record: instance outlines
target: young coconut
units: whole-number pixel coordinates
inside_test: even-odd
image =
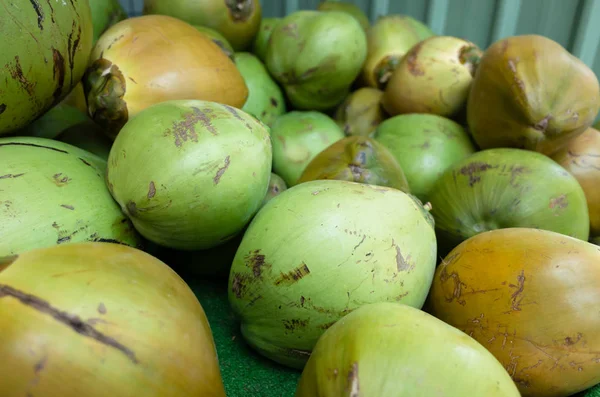
[[[278,175],[272,172],[269,181],[269,186],[263,202],[262,206],[266,205],[269,201],[280,194],[284,191],[287,190],[287,186],[284,180]]]
[[[322,1],[318,4],[317,9],[319,11],[336,11],[345,12],[354,17],[358,21],[365,32],[367,32],[370,26],[370,22],[368,18],[361,8],[354,4],[340,1]]]
[[[435,34],[423,23],[409,16],[401,15],[387,15],[378,18],[374,25],[370,28],[367,34],[368,46],[368,54],[362,70],[361,76],[363,84],[373,88],[384,89],[393,71],[406,53],[416,44],[425,39]]]
[[[271,35],[273,31],[277,25],[281,20],[281,18],[262,18],[259,30],[257,34],[254,39],[252,47],[252,53],[258,57],[263,63],[266,61],[266,56],[268,44]]]
[[[215,30],[222,34],[232,46],[235,51],[245,51],[252,42],[258,31],[262,15],[261,1],[255,0],[144,0],[143,15],[157,14],[171,16],[194,25],[206,26]]]
[[[155,396],[186,397],[192,396],[225,397],[216,351],[209,323],[201,305],[188,285],[164,263],[137,249],[111,243],[78,243],[33,250],[11,258],[0,259],[0,327],[2,334],[0,341],[0,372],[11,376],[0,376],[0,387],[3,397],[36,396],[56,397]]]
[[[446,323],[470,335],[494,355],[508,371],[524,397],[567,397],[600,383],[600,332],[600,318],[597,314],[600,303],[600,248],[587,242],[549,231],[526,228],[509,228],[478,234],[463,242],[450,253],[437,269],[426,307],[427,311]]]
[[[233,62],[212,40],[192,26],[173,17],[158,15],[152,15],[126,19],[114,25],[103,34],[92,52],[90,64],[83,81],[89,114],[113,139],[128,120],[151,105],[170,100],[196,99],[213,101],[241,108],[247,99],[248,91],[243,78]],[[176,58],[178,67],[173,68],[173,62]]]
[[[271,126],[277,117],[285,113],[286,109],[285,98],[281,89],[269,74],[264,64],[253,54],[246,52],[239,52],[234,55],[234,60],[238,69],[242,75],[249,90],[249,95],[242,109],[248,113],[256,117],[267,126]]]
[[[370,138],[361,136],[354,136],[341,139],[323,150],[308,164],[298,181],[298,184],[312,180],[329,179],[343,180],[374,185],[391,187],[409,193],[410,191],[408,183],[402,169],[390,151],[383,145]]]
[[[0,135],[7,135],[25,127],[63,99],[81,79],[86,69],[92,46],[93,32],[91,11],[88,0],[73,0],[60,5],[53,1],[21,1],[2,2],[1,24],[2,40],[0,44],[0,90]]]
[[[586,196],[590,218],[590,237],[600,237],[600,131],[593,128],[589,128],[582,134],[568,142],[566,146],[553,155],[552,158],[573,175],[581,185]]]
[[[363,87],[351,93],[337,109],[335,113],[335,119],[346,135],[351,136],[357,135],[360,136],[371,136],[379,124],[388,117],[381,105],[381,100],[384,93],[378,89],[367,87]]]
[[[433,221],[424,206],[414,197],[392,188],[338,180],[319,180],[302,183],[290,188],[274,198],[259,211],[247,229],[233,261],[229,281],[229,300],[233,310],[241,321],[241,332],[246,341],[261,354],[280,363],[296,368],[304,367],[316,342],[325,330],[345,315],[364,304],[379,302],[399,302],[417,308],[421,307],[428,293],[435,268],[437,252]]]
[[[295,397],[382,396],[462,397],[469,396],[502,397],[520,397],[518,390],[507,372],[496,358],[479,343],[455,328],[422,311],[403,304],[382,302],[362,306],[335,323],[320,337],[302,374]]]
[[[412,193],[424,202],[429,201],[429,196],[437,179],[453,164],[468,157],[476,151],[466,131],[458,123],[443,117],[431,114],[407,114],[392,117],[381,123],[375,132],[374,137],[376,141],[386,147],[393,155],[402,169],[406,177]]]
[[[157,244],[170,248],[184,250],[208,249],[224,243],[239,233],[259,209],[267,192],[272,164],[272,150],[270,136],[266,126],[244,111],[219,103],[196,100],[164,101],[147,108],[126,124],[114,142],[109,156],[106,180],[110,191],[123,210],[131,219],[136,229],[147,239]]]
[[[447,117],[455,116],[466,104],[470,86],[482,52],[475,44],[459,38],[448,36],[433,36],[418,43],[404,56],[391,75],[382,98],[382,104],[386,111],[391,115],[410,113],[429,113]]]
[[[211,39],[214,43],[218,45],[221,49],[229,58],[233,60],[234,50],[230,43],[217,31],[208,27],[199,25],[193,25],[197,30],[204,34]]]
[[[323,150],[340,139],[344,138],[344,134],[340,128],[328,115],[315,111],[291,111],[277,118],[271,128],[270,134],[272,138],[273,152],[273,171],[283,178],[288,187],[295,185],[308,164]]]
[[[467,104],[467,118],[470,131],[480,148],[511,147],[528,149],[551,155],[564,146],[573,138],[584,132],[594,121],[600,108],[600,87],[596,75],[590,68],[555,41],[539,35],[519,35],[500,40],[492,44],[484,53],[476,72]]]
[[[127,18],[127,14],[123,8],[119,0],[89,0],[93,25],[93,40],[95,44],[102,34],[111,26],[118,22]]]
[[[486,231],[503,228],[528,227],[553,231],[584,240],[588,240],[590,222],[585,194],[578,181],[562,167],[546,156],[533,151],[509,148],[498,148],[477,152],[452,166],[437,180],[430,195],[430,200],[439,238],[445,249],[451,249],[467,238]]]
[[[335,107],[346,97],[354,80],[359,74],[367,54],[367,45],[365,33],[357,20],[348,13],[337,11],[323,11],[301,10],[288,15],[278,24],[271,35],[267,49],[266,65],[271,75],[283,86],[287,96],[294,108],[301,110],[315,110],[324,111]]]
[[[109,241],[139,247],[141,242],[132,225],[111,197],[104,179],[106,164],[104,160],[84,150],[56,140],[28,137],[9,137],[0,139],[0,216],[0,256],[17,254],[33,249],[86,241]]]

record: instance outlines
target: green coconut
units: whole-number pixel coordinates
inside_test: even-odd
[[[424,202],[428,201],[433,187],[438,178],[453,164],[468,157],[476,151],[467,133],[460,125],[453,121],[443,117],[431,114],[408,114],[393,117],[382,122],[375,132],[375,140],[389,149],[400,165],[405,174],[412,193]]]
[[[281,176],[289,187],[295,185],[306,167],[316,155],[336,141],[344,138],[344,133],[334,120],[322,113],[315,111],[291,111],[277,118],[271,127],[271,134],[273,146],[273,171]]]
[[[368,47],[368,54],[362,70],[361,77],[362,83],[366,86],[383,90],[396,67],[404,56],[412,47],[426,38],[434,36],[433,31],[421,21],[406,15],[393,14],[379,17],[367,33]]]
[[[310,180],[331,179],[343,180],[374,185],[391,187],[409,193],[410,189],[402,169],[390,151],[384,146],[371,138],[360,136],[352,136],[341,139],[323,150],[307,165],[298,182],[302,183]]]
[[[104,180],[105,162],[96,156],[83,150],[65,143],[43,138],[23,137],[0,138],[0,215],[0,236],[0,257],[17,254],[31,249],[49,247],[54,245],[87,241],[105,241],[116,242],[136,247],[140,246],[140,240],[132,225],[111,197]]]
[[[107,182],[112,195],[132,221],[135,227],[146,239],[165,247],[182,250],[194,250],[207,249],[224,243],[240,232],[259,209],[267,192],[272,164],[272,149],[269,133],[266,126],[244,111],[220,103],[198,100],[174,100],[160,103],[147,108],[126,123],[114,142],[108,159]]]
[[[343,129],[345,134],[349,136],[359,135],[360,136],[367,136],[371,137],[380,123],[384,121],[388,116],[381,105],[381,100],[384,93],[378,89],[367,87],[363,87],[351,93],[338,107],[335,113],[335,120]]]
[[[284,87],[287,97],[296,109],[305,110],[326,110],[337,106],[347,95],[353,82],[360,72],[367,53],[366,35],[357,20],[348,13],[337,11],[323,11],[301,10],[290,14],[280,21],[273,31],[267,47],[266,65],[271,75]]]
[[[250,46],[259,28],[262,15],[261,1],[255,0],[178,0],[145,0],[143,11],[144,15],[156,14],[172,16],[194,25],[206,26],[215,30],[223,35],[236,51],[241,51]]]
[[[498,360],[479,343],[465,333],[422,311],[409,306],[396,303],[381,302],[362,306],[340,320],[326,331],[318,341],[302,374],[295,396],[300,397],[377,396],[436,396],[455,397],[474,396],[497,397],[520,397],[520,393],[506,370]]]
[[[275,119],[286,111],[285,98],[281,89],[271,77],[263,63],[253,54],[246,52],[237,52],[234,57],[235,63],[243,78],[248,89],[248,97],[242,109],[258,118],[262,122],[268,126],[272,125]]]
[[[472,236],[495,229],[520,227],[548,230],[588,241],[590,224],[586,198],[582,188],[574,176],[548,157],[537,152],[512,148],[496,148],[478,152],[454,164],[438,179],[430,195],[431,212],[435,219],[439,239],[450,249]]]
[[[271,17],[273,18],[262,18],[258,32],[254,39],[252,47],[252,52],[264,63],[266,59],[267,48],[269,40],[274,29],[281,20],[281,18]]]
[[[398,302],[420,309],[427,296],[435,269],[437,250],[432,218],[422,204],[412,196],[391,188],[337,180],[318,180],[300,184],[290,188],[271,200],[256,216],[246,231],[233,261],[229,278],[229,302],[241,322],[241,332],[246,341],[261,354],[277,362],[296,368],[304,366],[316,342],[326,329],[345,315],[364,304],[387,301]]]
[[[3,77],[0,81],[0,135],[6,135],[25,127],[63,99],[81,79],[85,71],[92,47],[93,31],[90,7],[87,0],[55,1],[21,1],[2,2],[2,21],[0,29],[2,40],[0,47],[0,73]]]
[[[122,20],[127,19],[127,14],[118,0],[89,0],[93,25],[93,39],[94,43],[98,40],[101,35],[111,26]]]
[[[209,37],[214,43],[218,45],[225,54],[233,60],[234,53],[234,49],[224,36],[217,31],[211,28],[205,26],[199,25],[194,25],[195,28]]]
[[[78,108],[62,102],[50,109],[42,116],[18,131],[18,135],[40,137],[42,138],[53,139],[62,132],[72,126],[86,121],[90,119],[88,115]]]
[[[354,4],[341,1],[321,1],[317,7],[317,10],[322,11],[336,11],[345,12],[349,14],[355,18],[360,24],[363,30],[367,31],[370,27],[370,23],[368,18],[361,8]]]
[[[263,207],[267,203],[272,199],[280,194],[284,191],[287,190],[287,186],[284,180],[278,175],[274,173],[271,173],[268,190],[266,195],[263,201]]]

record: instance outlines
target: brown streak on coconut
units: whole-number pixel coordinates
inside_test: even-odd
[[[230,156],[227,156],[224,161],[224,166],[219,168],[216,173],[213,179],[214,184],[216,185],[219,183],[222,176],[228,168],[230,164]]]
[[[297,282],[306,276],[310,274],[310,270],[304,262],[301,265],[287,273],[281,273],[280,277],[274,282],[275,285],[279,285],[284,283],[289,285],[293,284]]]
[[[102,333],[97,330],[91,325],[84,321],[78,316],[65,312],[53,307],[46,301],[38,297],[4,284],[0,284],[0,298],[13,298],[17,300],[21,303],[42,314],[50,316],[57,321],[68,327],[75,332],[85,337],[93,339],[102,344],[108,346],[117,350],[124,354],[134,364],[138,363],[135,353],[130,349],[113,338]]]

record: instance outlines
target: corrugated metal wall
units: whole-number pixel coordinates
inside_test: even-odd
[[[497,39],[511,35],[535,33],[544,35],[560,43],[593,68],[600,77],[600,52],[597,47],[600,40],[600,0],[355,0],[351,2],[361,7],[373,21],[379,16],[393,13],[410,15],[428,24],[436,33],[461,37],[472,41],[484,48]],[[261,0],[265,16],[282,16],[299,9],[315,9],[320,0]],[[143,0],[120,0],[131,15],[140,15],[143,4]]]

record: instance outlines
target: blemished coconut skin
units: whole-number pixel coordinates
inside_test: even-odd
[[[2,2],[0,33],[2,40],[0,44],[0,87],[0,136],[11,134],[26,126],[65,98],[80,80],[85,72],[93,41],[93,27],[90,6],[87,0],[59,1],[19,1]]]
[[[0,387],[3,397],[37,396],[41,397],[116,396],[183,397],[195,396],[226,397],[210,326],[202,307],[192,291],[178,275],[161,261],[137,249],[112,243],[77,243],[30,251],[8,258],[0,258],[0,321],[2,332],[0,343],[0,371],[11,376],[0,376]]]
[[[335,179],[391,187],[410,194],[410,189],[402,169],[390,151],[384,146],[371,138],[360,136],[350,136],[337,141],[319,153],[308,165],[297,183],[301,183],[312,180],[325,179]]]
[[[392,117],[382,122],[377,128],[374,133],[375,140],[387,148],[394,156],[405,174],[412,193],[422,201],[427,202],[436,182],[447,169],[457,162],[463,160],[477,151],[463,127],[457,123],[441,116],[430,114],[405,114]]]
[[[600,300],[600,247],[555,232],[525,228],[509,228],[482,233],[467,240],[454,249],[438,267],[425,309],[436,317],[468,334],[490,351],[508,371],[524,397],[565,397],[573,395],[600,382],[600,318],[596,315]]]
[[[351,93],[337,108],[335,114],[335,119],[347,136],[366,136],[371,137],[380,123],[388,117],[381,105],[381,99],[384,93],[376,88],[366,87],[362,87]]]
[[[33,249],[87,241],[110,241],[137,247],[141,245],[141,240],[130,222],[112,198],[105,182],[106,160],[77,147],[55,140],[31,137],[0,137],[0,220],[0,256],[14,255]]]
[[[432,220],[422,203],[411,196],[393,188],[336,180],[319,180],[302,183],[288,189],[269,201],[257,214],[246,231],[231,266],[228,291],[230,305],[241,322],[241,331],[244,338],[259,353],[275,361],[294,368],[303,367],[320,335],[336,321],[361,305],[381,301],[400,302],[417,308],[421,307],[427,295],[435,267],[437,250]]]
[[[482,232],[496,229],[516,227],[527,227],[548,230],[585,240],[589,238],[589,217],[585,193],[576,179],[562,167],[548,157],[534,151],[510,148],[498,148],[477,152],[452,166],[439,178],[433,188],[429,198],[432,208],[431,212],[436,221],[436,230],[438,238],[449,250],[468,238]]]
[[[433,36],[418,43],[404,56],[393,72],[387,84],[382,100],[382,105],[390,115],[413,113],[428,113],[448,117],[454,116],[465,107],[474,74],[482,52],[474,43],[453,36]]]
[[[519,35],[497,41],[485,50],[475,74],[467,104],[467,119],[470,131],[479,148],[512,147],[537,151],[550,156],[566,145],[568,141],[582,133],[592,124],[600,108],[600,87],[597,77],[589,67],[555,41],[539,35]]]
[[[405,15],[387,15],[378,18],[373,25],[367,32],[368,54],[361,73],[361,83],[372,88],[384,89],[394,70],[406,53],[416,44],[425,39],[434,35],[430,28],[422,22]]]
[[[183,250],[209,249],[230,240],[243,229],[259,209],[267,192],[272,167],[272,154],[271,139],[267,127],[255,118],[241,110],[224,104],[198,100],[180,100],[160,103],[146,109],[126,124],[115,140],[109,155],[106,182],[113,197],[132,221],[137,230],[147,239],[165,247]]]
[[[393,397],[413,396],[418,397],[444,396],[451,397],[480,396],[493,397],[520,397],[518,390],[507,372],[493,355],[480,344],[464,333],[422,311],[406,305],[385,302],[365,305],[348,314],[327,330],[318,341],[303,372],[294,397],[380,396]]]
[[[261,1],[257,0],[156,0],[144,0],[143,14],[147,15],[156,14],[172,16],[192,24],[206,26],[215,30],[222,34],[233,47],[236,52],[246,50],[251,44],[258,31],[262,17]]]
[[[298,10],[288,15],[280,21],[274,29],[268,43],[265,63],[271,75],[283,87],[287,97],[293,107],[299,110],[312,110],[325,111],[334,108],[341,103],[350,91],[350,87],[359,74],[367,54],[367,46],[366,35],[359,22],[348,13],[337,11]]]
[[[125,123],[141,111],[154,104],[170,100],[196,99],[213,101],[241,108],[247,99],[248,91],[242,76],[231,59],[207,36],[188,23],[166,15],[147,15],[126,19],[110,27],[97,42],[92,52],[89,66],[83,79],[84,90],[90,115],[113,139]],[[177,59],[177,68],[173,69],[173,61]]]
[[[570,141],[567,145],[551,157],[575,177],[582,187],[586,196],[590,219],[590,237],[600,237],[600,131],[593,128],[589,128],[584,133]]]

